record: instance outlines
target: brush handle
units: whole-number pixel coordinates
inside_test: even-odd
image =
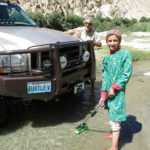
[[[108,109],[107,102],[108,104],[109,97],[107,97],[104,101],[104,106],[105,104],[104,109]]]
[[[91,113],[91,117],[92,117],[98,112],[96,111],[95,111]]]
[[[97,108],[96,108],[94,112],[90,113],[91,115],[92,118],[98,111],[96,110],[98,110],[100,106],[99,104]]]
[[[109,98],[108,96],[104,101],[105,106],[107,106],[107,105]]]
[[[104,100],[105,108],[107,108],[107,103],[109,99],[109,97],[108,97]],[[97,113],[97,109],[101,106],[99,105],[94,112],[91,113],[91,117],[92,117]]]

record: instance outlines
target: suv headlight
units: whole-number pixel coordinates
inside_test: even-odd
[[[0,55],[0,73],[7,73],[18,72],[22,72],[27,71],[28,67],[28,59],[27,54],[15,54],[11,55]]]
[[[67,65],[67,58],[64,56],[60,56],[60,61],[61,69],[64,69]]]
[[[89,51],[85,51],[82,56],[83,62],[88,62],[89,58],[90,58],[90,54]]]

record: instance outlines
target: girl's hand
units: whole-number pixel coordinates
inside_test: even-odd
[[[110,87],[109,94],[110,99],[111,98],[115,96],[115,90],[114,90],[111,88]]]
[[[105,107],[105,106],[104,102],[105,98],[101,98],[99,101],[100,106],[103,108]]]

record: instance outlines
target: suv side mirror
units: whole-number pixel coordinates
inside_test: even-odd
[[[43,27],[43,21],[40,19],[39,18],[37,25],[38,23],[39,27]]]

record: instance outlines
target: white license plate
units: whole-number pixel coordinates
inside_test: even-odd
[[[27,93],[29,94],[38,93],[42,93],[51,92],[51,81],[35,81],[31,82],[27,82]]]

